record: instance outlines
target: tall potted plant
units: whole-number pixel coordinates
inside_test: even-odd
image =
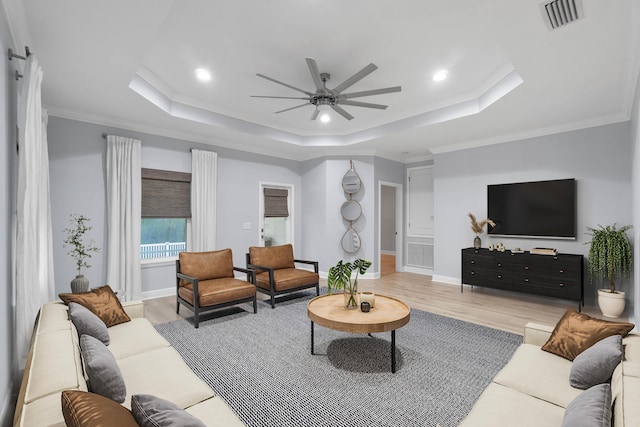
[[[84,240],[84,235],[93,228],[86,223],[91,220],[80,214],[72,214],[70,217],[71,226],[63,230],[67,235],[64,241],[64,246],[70,248],[67,254],[75,261],[77,273],[76,278],[71,281],[71,288],[73,293],[87,292],[89,288],[89,280],[82,274],[82,268],[89,268],[88,259],[91,258],[91,253],[99,251],[99,248],[95,247],[92,239],[85,243]]]
[[[628,277],[632,270],[632,264],[633,258],[630,243],[626,233],[632,226],[626,225],[618,229],[615,224],[608,226],[598,225],[599,229],[588,227],[588,234],[592,236],[588,258],[588,273],[591,280],[608,278],[609,289],[598,289],[598,304],[604,316],[609,317],[619,317],[625,309],[625,292],[616,290],[614,278]]]
[[[334,290],[344,289],[344,304],[346,309],[356,309],[358,305],[356,297],[357,295],[357,284],[358,274],[364,274],[371,264],[371,262],[360,258],[353,262],[344,262],[341,260],[334,266],[330,268],[327,282],[329,295]],[[352,274],[355,269],[356,272],[355,277],[352,281]]]

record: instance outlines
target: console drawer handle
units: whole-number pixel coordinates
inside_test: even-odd
[[[560,283],[559,285],[560,287],[564,287],[565,286],[564,283]]]
[[[502,267],[502,264],[500,263],[497,264],[498,267]]]
[[[529,266],[525,266],[524,269],[528,271],[529,270]]]
[[[566,272],[562,269],[558,271],[560,272],[558,273],[562,273]]]
[[[474,270],[473,272],[472,270],[471,275],[475,275],[476,274]]]
[[[528,277],[527,279],[526,277],[524,280],[525,283],[528,283],[529,281]]]
[[[471,260],[470,264],[471,262],[471,264],[475,264],[475,260]]]
[[[498,279],[502,279],[502,275],[498,275],[497,277]]]

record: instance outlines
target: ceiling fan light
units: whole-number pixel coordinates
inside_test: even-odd
[[[322,112],[320,116],[320,121],[323,123],[327,123],[331,121],[331,117],[330,116],[327,112]]]

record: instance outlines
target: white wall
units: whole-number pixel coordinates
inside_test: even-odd
[[[508,143],[436,155],[434,160],[435,168],[435,279],[459,283],[461,271],[460,250],[472,245],[474,235],[470,229],[467,213],[471,212],[480,218],[486,218],[486,186],[490,184],[569,178],[577,178],[578,236],[576,241],[533,239],[505,238],[482,236],[483,246],[502,241],[508,249],[518,246],[526,250],[532,247],[555,247],[562,253],[588,254],[586,227],[616,223],[620,225],[632,223],[631,204],[632,195],[630,125],[627,122]],[[596,286],[585,280],[585,296],[588,303],[594,303]],[[621,288],[629,293],[628,298],[632,298],[632,285],[623,283]]]

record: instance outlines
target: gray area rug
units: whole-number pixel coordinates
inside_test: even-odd
[[[390,373],[391,334],[348,334],[315,326],[315,355],[310,355],[310,322],[306,313],[306,304],[314,293],[301,293],[299,297],[278,303],[273,310],[265,303],[259,303],[257,314],[253,314],[249,305],[213,313],[206,315],[197,330],[193,326],[192,319],[176,321],[156,326],[157,330],[175,347],[195,373],[207,383],[225,400],[248,426],[457,426],[471,409],[476,400],[495,375],[507,362],[522,340],[521,336],[413,309],[410,322],[396,332],[397,373]]]

